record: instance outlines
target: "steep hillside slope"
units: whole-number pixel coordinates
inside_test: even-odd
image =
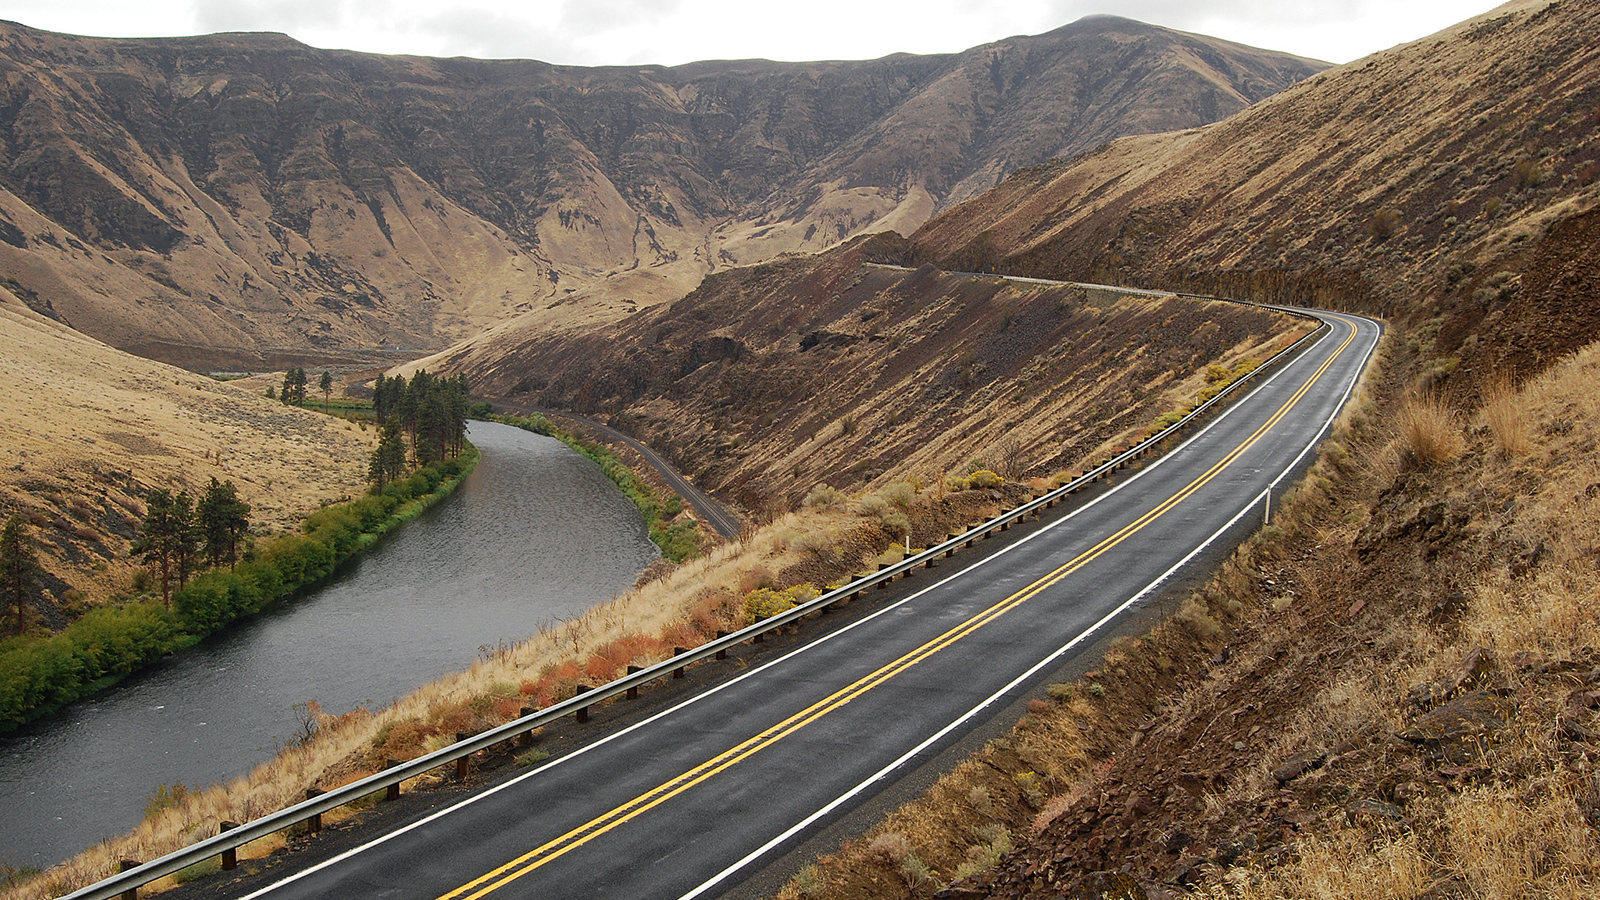
[[[1594,130],[1600,125],[1600,12],[1592,4],[1517,2],[1424,40],[1327,73],[1220,124],[1188,133],[1123,140],[1094,153],[1021,172],[996,191],[930,222],[905,258],[970,268],[1116,279],[1363,307],[1392,315],[1386,362],[1364,387],[1312,473],[1204,587],[1172,599],[1176,614],[1137,639],[1108,641],[1071,682],[1041,692],[1013,731],[972,756],[922,797],[802,871],[779,898],[939,897],[1360,898],[1593,896],[1600,873],[1600,797],[1593,770],[1600,743],[1600,670],[1595,652],[1600,342],[1594,300],[1600,281]]]
[[[336,419],[279,404],[236,387],[118,351],[32,312],[7,292],[0,290],[0,394],[10,399],[0,407],[0,520],[20,512],[27,521],[49,575],[46,586],[59,602],[73,589],[92,601],[127,589],[135,567],[127,552],[144,512],[143,499],[151,488],[187,489],[195,497],[211,477],[233,481],[251,510],[254,531],[286,530],[326,501],[362,491],[370,436]]]
[[[1010,476],[1050,474],[1193,399],[1210,364],[1263,358],[1303,326],[1281,315],[1229,304],[1146,297],[875,265],[874,256],[903,252],[901,238],[873,235],[819,256],[791,259],[712,275],[694,293],[593,333],[545,335],[498,357],[440,360],[471,375],[476,390],[513,403],[602,414],[674,458],[679,467],[757,512],[788,508],[819,482],[843,489],[911,476],[934,486],[950,474],[965,474],[972,459]]]
[[[960,54],[827,63],[711,62],[685,66],[583,69],[525,61],[442,60],[321,51],[272,34],[129,41],[77,38],[0,24],[0,271],[32,306],[116,346],[186,366],[259,368],[299,359],[442,347],[516,313],[537,311],[536,328],[613,319],[634,306],[682,296],[708,271],[789,251],[821,249],[866,229],[914,229],[948,199],[971,196],[1012,169],[1130,133],[1196,125],[1224,116],[1319,69],[1311,62],[1117,19],[1096,17],[1038,37],[1013,38]]]
[[[1213,126],[1176,133],[1125,139],[1075,159],[1057,161],[1019,173],[988,195],[934,219],[916,235],[914,259],[955,267],[1261,295],[1362,308],[1430,325],[1418,340],[1438,362],[1437,377],[1459,366],[1468,375],[1531,373],[1600,333],[1593,297],[1600,284],[1595,258],[1596,198],[1600,193],[1600,9],[1591,4],[1524,0],[1420,41],[1329,71]]]

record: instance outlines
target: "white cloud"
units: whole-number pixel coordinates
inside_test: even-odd
[[[1496,0],[1017,0],[818,0],[782,5],[741,0],[533,0],[521,3],[438,0],[150,0],[140,3],[106,0],[0,0],[0,16],[36,27],[79,34],[150,36],[233,30],[280,31],[311,45],[377,52],[536,58],[559,63],[587,65],[686,62],[701,59],[762,57],[786,60],[870,58],[897,52],[951,52],[1016,34],[1045,32],[1091,13],[1110,13],[1259,46],[1341,62],[1424,35],[1490,9]]]

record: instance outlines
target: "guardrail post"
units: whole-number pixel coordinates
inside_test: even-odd
[[[386,786],[384,801],[389,802],[399,800],[401,790],[399,782]],[[385,769],[391,769],[401,764],[402,760],[391,758],[387,758],[385,762]]]
[[[231,871],[237,867],[237,849],[231,847],[222,851],[220,866],[223,871]],[[219,835],[239,827],[239,823],[231,821],[221,821],[219,825]]]
[[[717,651],[715,655],[715,660],[725,660],[727,656],[726,648],[722,648]],[[728,632],[719,628],[716,633],[716,637],[720,640],[728,635]]]
[[[877,587],[880,590],[886,590],[892,578],[878,582]],[[880,563],[878,567],[879,572],[881,572],[889,567],[888,564]]]
[[[311,815],[306,821],[308,834],[315,834],[320,831],[322,824],[321,813]],[[320,796],[326,792],[315,788],[307,788],[305,791],[305,799],[310,800]]]
[[[534,742],[533,728],[519,734],[515,740],[515,745],[524,746],[531,746]],[[534,714],[537,710],[531,707],[520,707],[518,717],[523,718]]]
[[[638,698],[638,686],[632,686],[627,689],[626,694],[626,699],[632,700]],[[627,674],[631,675],[641,671],[641,667],[631,664],[627,666]]]
[[[124,873],[136,868],[141,864],[137,861],[124,859],[118,860],[118,873]],[[137,900],[137,887],[124,891],[120,896],[122,900]]]
[[[459,758],[455,761],[456,777],[459,782],[463,782],[468,779],[470,763],[470,754]],[[461,732],[457,732],[455,736],[457,743],[464,741],[471,737],[470,733]]]
[[[586,705],[577,710],[575,718],[578,723],[586,723],[589,719],[590,706]],[[575,698],[584,695],[596,689],[592,687],[581,687],[576,690],[574,696]]]
[[[675,679],[681,679],[685,677],[685,667],[674,668],[672,677]],[[685,647],[675,646],[673,653],[674,657],[679,656],[688,651]]]
[[[956,548],[952,546],[946,549],[944,556],[947,558],[952,558]],[[956,533],[947,533],[946,542],[954,541],[958,536]]]

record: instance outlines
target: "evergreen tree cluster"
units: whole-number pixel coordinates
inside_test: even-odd
[[[238,546],[249,526],[250,505],[240,499],[232,482],[219,482],[214,476],[197,504],[183,491],[175,495],[163,488],[154,490],[146,497],[147,510],[133,551],[142,555],[161,578],[163,603],[170,603],[173,579],[181,589],[204,559],[214,568],[225,562],[232,566],[238,558]]]
[[[467,419],[471,411],[469,382],[465,375],[450,377],[434,376],[424,370],[418,372],[408,381],[402,376],[387,378],[380,375],[374,386],[374,406],[377,419],[384,424],[384,433],[373,455],[368,477],[381,490],[384,483],[404,474],[405,441],[418,466],[460,456],[465,442]]]
[[[288,370],[285,374],[279,398],[284,405],[304,406],[306,400],[307,386],[308,382],[305,370],[299,366]]]

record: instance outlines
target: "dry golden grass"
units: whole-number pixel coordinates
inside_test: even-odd
[[[1574,660],[1600,644],[1600,591],[1593,569],[1600,547],[1600,465],[1592,451],[1600,436],[1600,343],[1563,361],[1518,391],[1498,390],[1483,412],[1488,434],[1483,445],[1463,449],[1483,462],[1452,477],[1446,489],[1458,496],[1516,497],[1515,504],[1488,503],[1503,516],[1485,523],[1511,549],[1469,576],[1467,607],[1454,627],[1443,630],[1421,619],[1394,622],[1389,639],[1375,649],[1370,673],[1321,688],[1286,730],[1282,750],[1301,744],[1326,746],[1344,732],[1395,733],[1407,715],[1407,689],[1456,671],[1471,647],[1490,647],[1499,659]],[[1240,865],[1207,890],[1209,896],[1264,900],[1293,897],[1417,898],[1445,884],[1454,888],[1441,895],[1499,900],[1542,897],[1592,897],[1600,893],[1600,838],[1585,812],[1594,808],[1593,774],[1554,722],[1571,687],[1559,679],[1551,686],[1520,670],[1506,674],[1520,691],[1518,716],[1497,746],[1488,783],[1428,799],[1409,812],[1405,834],[1370,825],[1314,832],[1295,841],[1290,860],[1274,867]]]
[[[1416,834],[1371,836],[1353,828],[1306,841],[1299,847],[1299,858],[1294,866],[1277,870],[1268,878],[1251,877],[1254,873],[1242,868],[1231,871],[1226,881],[1208,892],[1210,896],[1257,900],[1407,900],[1420,896],[1429,886],[1430,868]]]
[[[1436,398],[1411,400],[1402,406],[1397,417],[1397,425],[1403,448],[1411,462],[1421,468],[1429,468],[1450,462],[1459,457],[1466,447],[1457,416],[1443,402]]]
[[[272,532],[293,528],[325,501],[361,493],[373,433],[317,413],[284,406],[245,389],[124,353],[33,313],[0,288],[0,394],[10,399],[0,406],[0,516],[18,510],[33,523],[46,567],[94,601],[128,589],[134,569],[125,536],[143,513],[143,496],[155,486],[199,492],[211,477],[234,481],[242,498],[251,504],[254,530]]]
[[[1501,452],[1507,456],[1516,457],[1527,455],[1532,449],[1532,428],[1521,398],[1513,386],[1502,383],[1492,387],[1486,396],[1480,414],[1484,423],[1490,430]]]

